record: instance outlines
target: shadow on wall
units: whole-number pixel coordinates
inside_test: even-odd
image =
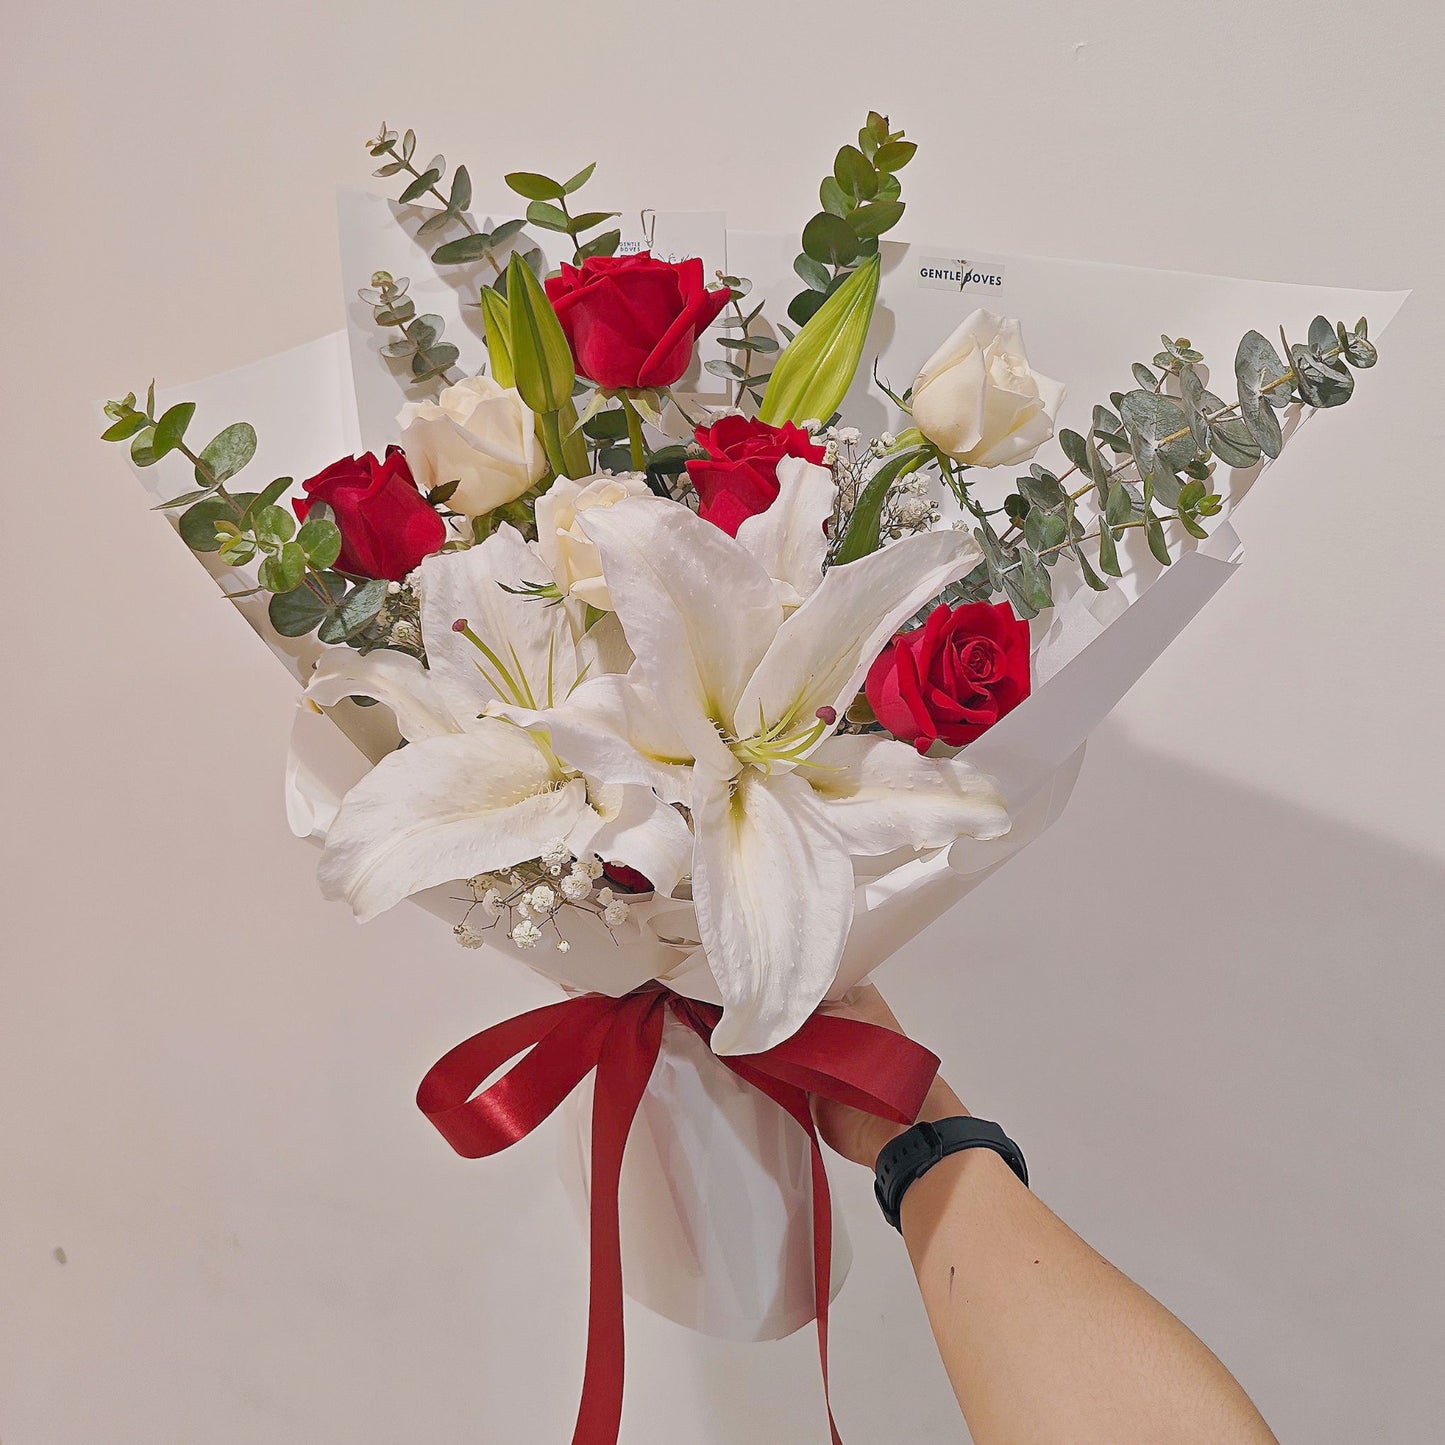
[[[972,1110],[1000,1120],[1024,1144],[1039,1193],[1088,1239],[1182,1316],[1240,1376],[1283,1439],[1333,1445],[1433,1439],[1445,1409],[1436,1355],[1445,1330],[1445,1244],[1439,1223],[1445,1171],[1441,1132],[1445,868],[1384,840],[1140,748],[1114,724],[1097,735],[1071,807],[1058,826],[884,969],[881,981],[900,1015],[936,1052]],[[900,1248],[885,1246],[862,1172],[833,1170],[860,1258],[835,1310],[835,1402],[844,1438],[946,1441],[964,1437]],[[784,1420],[803,1407],[770,1369],[763,1400],[756,1359],[709,1345],[698,1386],[710,1442],[737,1439],[727,1406],[742,1396]],[[798,1415],[798,1440],[827,1438]]]

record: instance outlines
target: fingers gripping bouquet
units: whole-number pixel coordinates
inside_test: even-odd
[[[833,1088],[902,1119],[928,1082],[927,1056],[887,1054],[818,1012],[1050,821],[1067,796],[1083,737],[1219,582],[1195,582],[1148,638],[1116,643],[1171,566],[1233,557],[1225,477],[1276,456],[1300,412],[1342,404],[1375,356],[1365,328],[1316,319],[1302,342],[1245,333],[1234,360],[1237,400],[1225,401],[1189,340],[1174,339],[1058,442],[1062,464],[1032,460],[1054,436],[1065,389],[1030,365],[1019,322],[974,309],[922,363],[910,388],[867,395],[865,355],[912,144],[876,113],[837,158],[792,269],[803,290],[748,303],[749,282],[624,245],[610,213],[572,211],[592,166],[565,183],[527,172],[506,177],[526,215],[478,226],[466,169],[413,165],[415,137],[385,130],[369,145],[384,174],[408,177],[403,203],[438,202],[419,224],[437,265],[476,271],[487,364],[468,376],[440,315],[419,312],[406,283],[379,271],[362,295],[408,392],[384,455],[344,456],[302,483],[238,489],[257,434],[241,421],[192,450],[193,403],[110,402],[107,440],[128,442],[138,468],[183,455],[197,487],[161,503],[219,578],[231,567],[249,584],[228,593],[305,678],[306,726],[349,738],[344,786],[306,787],[306,831],[323,837],[320,886],[365,921],[411,897],[448,916],[463,945],[497,942],[569,988],[572,998],[462,1044],[426,1080],[420,1103],[461,1153],[493,1153],[540,1120],[594,1064],[598,1120],[590,1158],[594,1302],[621,1287],[616,1239],[621,1144],[635,1115],[659,1188],[635,1210],[653,1224],[643,1291],[672,1316],[727,1333],[776,1334],[827,1312],[831,1229],[806,1094]],[[729,1207],[763,1209],[799,1271],[762,1265],[749,1285],[728,1265],[729,1306],[714,1291]],[[746,1158],[721,1196],[677,1139],[676,1110],[725,1114]],[[580,1439],[614,1438],[621,1353],[594,1317]],[[895,428],[866,439],[847,417],[859,403],[892,405]],[[469,1096],[494,1069],[533,1045],[526,1063],[475,1100]],[[776,1162],[813,1149],[812,1184]],[[802,1126],[781,1149],[766,1135],[788,1113]],[[770,1203],[736,1188],[739,1170],[766,1184]]]

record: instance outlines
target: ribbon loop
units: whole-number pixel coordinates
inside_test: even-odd
[[[592,1115],[589,1320],[583,1389],[572,1445],[616,1445],[622,1410],[625,1364],[621,1245],[618,1213],[621,1171],[627,1139],[659,1055],[667,1010],[709,1042],[722,1010],[653,986],[618,999],[595,994],[574,997],[497,1024],[454,1047],[429,1070],[418,1091],[417,1104],[458,1153],[471,1159],[499,1152],[534,1131],[593,1069],[597,1071]],[[825,1400],[828,1392],[828,1312],[831,1289],[832,1214],[826,1169],[809,1102],[812,1093],[903,1124],[915,1120],[939,1064],[935,1055],[888,1029],[851,1019],[814,1013],[794,1036],[762,1054],[718,1057],[720,1063],[785,1109],[809,1137],[811,1155],[815,1312]],[[474,1092],[508,1063],[512,1066],[475,1098]],[[833,1445],[842,1445],[829,1404],[828,1415]]]

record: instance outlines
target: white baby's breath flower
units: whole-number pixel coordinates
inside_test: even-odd
[[[578,902],[588,897],[592,886],[591,881],[584,873],[574,870],[565,878],[561,880],[560,888],[563,898],[570,902]]]
[[[541,861],[548,866],[564,866],[571,857],[570,849],[564,839],[557,837],[550,842],[541,856]]]
[[[557,902],[556,893],[548,884],[539,884],[528,896],[528,901],[533,911],[540,913],[547,913],[553,911]]]
[[[860,438],[860,433],[858,427],[846,426],[837,430],[836,435],[839,442],[845,444],[856,444]]]
[[[897,441],[896,435],[885,430],[878,439],[884,450],[890,450],[896,445]]]
[[[453,932],[459,944],[464,948],[475,949],[482,947],[486,941],[485,936],[472,928],[467,924],[462,923],[455,926]]]
[[[605,907],[611,904],[614,900],[615,896],[612,890],[607,887],[602,887],[597,894],[597,900],[599,904]]]
[[[595,880],[602,876],[604,870],[601,861],[594,857],[579,865],[590,879]]]
[[[495,917],[500,914],[503,908],[502,895],[496,888],[488,888],[479,901],[481,909],[489,916]]]
[[[514,943],[523,948],[535,947],[542,937],[541,929],[534,923],[529,920],[525,919],[513,927],[510,935]]]
[[[563,938],[558,941],[556,946],[559,953],[566,953],[570,951],[571,945],[567,939]]]
[[[605,924],[610,927],[617,927],[626,921],[629,915],[629,908],[627,904],[619,900],[609,904],[604,908],[602,916]]]

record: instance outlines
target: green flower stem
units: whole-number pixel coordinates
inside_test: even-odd
[[[627,421],[630,451],[633,469],[639,472],[645,472],[647,468],[647,453],[641,416],[626,393],[622,392],[619,396]]]
[[[573,476],[573,471],[568,467],[564,441],[561,430],[559,412],[554,410],[542,413],[540,417],[544,446],[548,460],[554,472],[559,476]]]

